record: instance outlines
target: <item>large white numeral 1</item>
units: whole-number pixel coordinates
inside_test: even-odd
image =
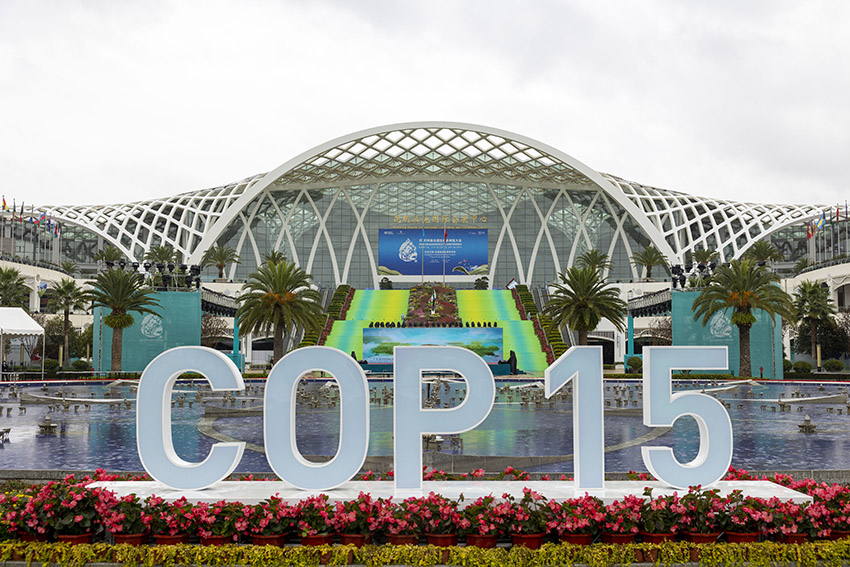
[[[733,446],[731,419],[722,403],[708,395],[692,392],[672,394],[672,369],[724,370],[728,368],[727,347],[646,347],[643,352],[643,387],[644,425],[651,427],[670,427],[681,416],[689,415],[695,419],[699,428],[700,441],[698,455],[693,461],[684,464],[678,463],[670,447],[641,447],[642,455],[645,466],[658,479],[674,487],[683,489],[695,485],[707,486],[716,482],[724,476],[731,462]]]
[[[601,346],[573,346],[558,358],[544,373],[545,396],[548,398],[573,379],[573,434],[575,485],[576,489],[591,490],[603,489],[604,480],[604,435],[603,412],[603,382],[602,378],[603,360]]]

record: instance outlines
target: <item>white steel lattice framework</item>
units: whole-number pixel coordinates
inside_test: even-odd
[[[375,128],[333,140],[299,155],[271,172],[225,186],[150,201],[106,206],[49,207],[49,211],[58,220],[77,224],[119,247],[132,260],[139,261],[151,246],[168,243],[181,253],[188,263],[198,263],[204,251],[216,243],[236,247],[242,262],[230,267],[230,277],[241,277],[253,270],[269,250],[280,250],[325,282],[376,285],[380,276],[377,263],[377,229],[398,225],[407,209],[444,225],[447,211],[450,219],[466,210],[489,213],[475,216],[487,219],[491,282],[516,276],[521,283],[547,282],[585,250],[597,247],[620,261],[617,278],[639,277],[627,259],[641,246],[652,243],[674,263],[682,261],[686,252],[698,248],[717,249],[725,261],[740,256],[752,243],[782,228],[801,224],[820,215],[825,206],[754,204],[709,199],[640,185],[596,171],[556,149],[522,136],[486,127],[454,123],[412,123]]]

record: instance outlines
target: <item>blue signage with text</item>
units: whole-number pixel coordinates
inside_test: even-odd
[[[488,257],[488,229],[441,229],[381,229],[379,236],[379,273],[383,275],[485,275],[489,272]]]

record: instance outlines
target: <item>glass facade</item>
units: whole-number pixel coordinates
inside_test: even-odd
[[[494,287],[503,287],[512,279],[540,286],[556,280],[558,272],[571,265],[582,252],[594,248],[607,252],[615,263],[608,278],[626,280],[638,277],[630,262],[630,256],[650,243],[633,218],[595,186],[571,189],[557,189],[477,182],[423,181],[380,183],[318,189],[280,190],[273,186],[259,194],[223,232],[218,244],[234,247],[240,257],[240,264],[231,267],[230,279],[243,280],[262,262],[264,254],[276,249],[308,270],[319,284],[328,286],[347,283],[359,288],[375,288],[378,281],[379,230],[391,228],[415,229],[424,228],[482,228],[488,231],[489,278]],[[468,276],[470,286],[476,277]]]

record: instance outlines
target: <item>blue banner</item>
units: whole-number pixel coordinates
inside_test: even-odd
[[[434,327],[396,327],[392,328],[363,328],[363,358],[370,363],[391,363],[393,359],[393,350],[395,346],[446,345],[463,347],[473,351],[489,363],[495,363],[503,358],[503,329],[499,327],[439,328]]]
[[[489,272],[488,257],[488,240],[487,229],[444,229],[381,229],[379,236],[379,261],[378,274],[383,275],[485,275]]]

